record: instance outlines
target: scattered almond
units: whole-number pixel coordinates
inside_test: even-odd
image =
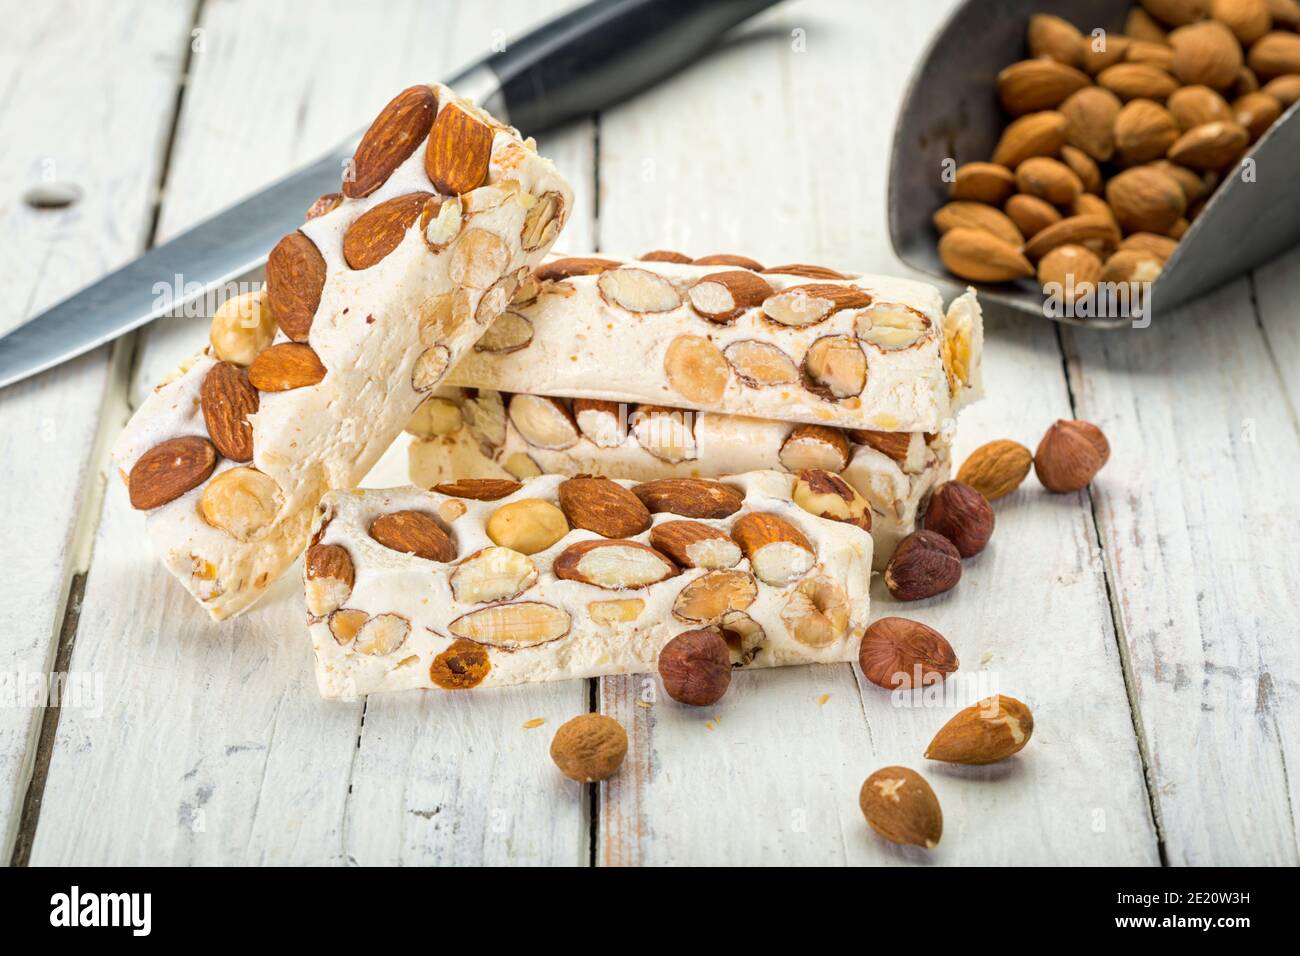
[[[1000,761],[1020,752],[1031,738],[1034,724],[1030,709],[1017,699],[996,694],[958,712],[940,729],[927,748],[925,758],[958,764],[983,765]]]
[[[934,849],[941,839],[943,826],[942,811],[933,790],[920,774],[907,768],[892,766],[875,771],[864,781],[859,796],[860,808],[870,827],[883,838],[894,843]]]

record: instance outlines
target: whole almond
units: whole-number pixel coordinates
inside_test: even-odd
[[[1147,41],[1134,41],[1129,45],[1124,58],[1125,62],[1138,63],[1154,66],[1166,71],[1171,71],[1173,64],[1173,51],[1167,44]]]
[[[1081,245],[1067,244],[1056,247],[1044,255],[1038,263],[1037,277],[1046,292],[1051,286],[1058,286],[1066,298],[1070,300],[1093,293],[1102,273],[1102,260],[1097,254]]]
[[[1284,110],[1300,100],[1300,75],[1288,75],[1276,78],[1265,84],[1260,91],[1278,100]]]
[[[940,729],[927,748],[925,755],[927,759],[967,765],[985,765],[1005,759],[1022,750],[1032,736],[1034,723],[1031,710],[1018,699],[996,694],[958,712]]]
[[[1102,216],[1115,222],[1113,213],[1106,201],[1098,195],[1094,195],[1090,193],[1084,193],[1079,196],[1071,208],[1071,215]]]
[[[308,345],[292,342],[270,346],[259,354],[248,370],[249,380],[253,387],[261,391],[274,392],[285,391],[317,384],[326,376],[326,370],[314,351]]]
[[[348,550],[340,545],[316,544],[309,548],[304,558],[305,587],[308,612],[317,617],[324,617],[345,603],[355,583],[355,569]]]
[[[1156,161],[1150,164],[1151,168],[1161,171],[1172,177],[1180,186],[1189,204],[1207,196],[1217,184],[1212,174],[1197,172],[1171,162],[1166,159]]]
[[[425,157],[425,171],[435,188],[444,195],[459,195],[481,186],[487,180],[494,136],[492,128],[478,118],[456,104],[448,104],[439,112],[430,132]]]
[[[1167,106],[1170,112],[1176,120],[1180,129],[1184,131],[1207,122],[1230,120],[1234,117],[1231,108],[1222,95],[1206,86],[1194,85],[1181,88],[1169,97]]]
[[[251,385],[246,371],[231,363],[219,362],[213,366],[204,378],[200,391],[200,406],[209,436],[220,455],[242,463],[253,459],[253,429],[248,417],[258,412],[259,402],[258,392]]]
[[[1124,101],[1141,98],[1163,101],[1176,90],[1179,84],[1172,75],[1161,69],[1147,64],[1121,63],[1108,68],[1097,75],[1097,83]]]
[[[1266,81],[1275,77],[1292,74],[1300,74],[1300,35],[1279,31],[1274,31],[1265,35],[1252,45],[1246,62],[1259,78]]]
[[[1205,18],[1209,13],[1210,0],[1141,0],[1142,8],[1163,23],[1173,26],[1179,26],[1195,22]]]
[[[1231,105],[1237,123],[1246,129],[1252,142],[1264,134],[1281,115],[1282,108],[1279,102],[1270,95],[1260,92],[1254,92],[1240,97]]]
[[[956,169],[950,192],[951,199],[978,202],[1000,207],[1015,191],[1015,177],[1011,170],[993,163],[981,162],[964,163]]]
[[[369,526],[369,536],[384,546],[398,552],[414,555],[432,561],[444,563],[454,561],[457,553],[455,544],[433,517],[418,511],[404,510],[384,514],[374,519]]]
[[[1233,163],[1249,142],[1249,134],[1246,129],[1234,121],[1219,121],[1196,126],[1184,133],[1169,149],[1169,159],[1178,164],[1202,170],[1219,170]]]
[[[337,208],[342,202],[344,198],[342,192],[332,192],[323,194],[316,199],[308,209],[305,217],[306,221],[325,215]]]
[[[1082,420],[1058,420],[1046,432],[1037,449],[1034,460],[1035,471],[1041,483],[1051,492],[1062,493],[1077,491],[1087,486],[1109,459],[1110,449],[1106,437],[1096,425]]]
[[[1082,181],[1068,166],[1058,160],[1048,157],[1031,157],[1020,164],[1016,170],[1017,184],[1020,192],[1041,198],[1059,207],[1069,206],[1083,190]]]
[[[1003,107],[1012,117],[1038,111],[1053,109],[1074,92],[1091,84],[1089,77],[1081,71],[1051,59],[1030,59],[1005,67],[997,76],[998,93]]]
[[[1255,73],[1248,66],[1243,66],[1239,71],[1236,81],[1231,90],[1232,95],[1239,97],[1251,92],[1259,92],[1260,83]]]
[[[1166,39],[1166,32],[1163,26],[1145,10],[1136,6],[1127,11],[1123,31],[1134,42],[1141,42],[1164,43]]]
[[[1119,245],[1119,251],[1132,250],[1144,251],[1156,258],[1162,263],[1170,257],[1177,247],[1177,242],[1165,236],[1147,232],[1138,232],[1126,237]]]
[[[343,236],[343,255],[349,267],[355,270],[364,270],[378,263],[400,244],[411,227],[419,220],[426,203],[435,198],[432,193],[416,192],[393,198],[374,206],[355,220]]]
[[[1107,259],[1102,270],[1101,281],[1107,283],[1152,282],[1158,277],[1163,265],[1163,260],[1146,250],[1140,249],[1120,249]]]
[[[958,669],[959,661],[949,642],[937,631],[919,622],[899,617],[885,617],[872,623],[862,637],[859,650],[859,664],[866,678],[878,686],[888,689],[908,689],[933,685]]]
[[[940,258],[951,272],[965,279],[983,282],[1002,282],[1033,275],[1033,267],[1016,246],[1000,239],[983,229],[954,228],[943,235],[939,243]]]
[[[198,436],[185,436],[164,441],[143,454],[132,467],[127,480],[130,503],[138,510],[150,510],[168,503],[203,483],[214,470],[217,460],[217,452],[210,442]]]
[[[1300,30],[1300,0],[1267,0],[1270,13],[1275,27],[1279,28],[1288,28],[1292,30]]]
[[[354,154],[349,172],[342,186],[342,193],[349,198],[359,198],[370,194],[384,184],[395,170],[411,155],[428,134],[437,108],[436,96],[429,86],[419,85],[405,89],[386,105],[367,130]]]
[[[723,531],[699,521],[683,519],[665,521],[657,524],[651,529],[650,542],[652,547],[668,556],[677,564],[685,568],[703,567],[711,569],[730,568],[739,562],[741,556],[737,545]]]
[[[560,507],[572,527],[592,531],[606,538],[627,538],[647,530],[651,524],[651,515],[640,499],[628,489],[609,478],[582,476],[565,480],[559,485],[558,494]]]
[[[1098,162],[1108,162],[1115,152],[1114,125],[1122,105],[1120,99],[1113,93],[1099,87],[1087,87],[1076,92],[1061,104],[1059,111],[1066,119],[1065,140],[1071,145],[1081,150]]]
[[[322,255],[314,243],[301,232],[295,231],[282,238],[269,255],[266,268],[266,297],[276,322],[287,337],[294,342],[306,342],[326,280],[326,265]]]
[[[1017,247],[1023,243],[1023,237],[1010,218],[998,209],[978,202],[954,201],[946,204],[936,211],[931,220],[941,235],[955,228],[968,228],[985,230],[1005,242]]]
[[[1130,36],[1108,34],[1102,37],[1090,38],[1085,44],[1083,70],[1094,77],[1107,68],[1124,60],[1128,47],[1134,42]]]
[[[1095,160],[1085,152],[1071,145],[1067,144],[1062,146],[1060,153],[1061,160],[1079,179],[1084,193],[1100,195],[1103,184],[1102,174]],[[1072,199],[1072,203],[1078,200],[1077,195]]]
[[[1037,197],[1017,193],[1008,200],[1005,207],[1005,212],[1026,237],[1032,237],[1045,228],[1061,220],[1062,214],[1049,203]]]
[[[1056,154],[1065,140],[1066,117],[1055,111],[1042,111],[1020,117],[1007,126],[994,150],[991,162],[1013,169],[1028,157],[1043,155],[1051,156]]]
[[[883,576],[887,589],[894,598],[905,601],[924,599],[949,590],[957,584],[961,576],[961,557],[955,546],[947,539],[934,531],[920,530],[907,535],[898,545],[886,568]]]
[[[927,781],[917,772],[905,767],[891,766],[876,771],[864,781],[859,794],[860,809],[872,830],[889,842],[932,849],[941,841],[943,825],[942,812],[936,796]]]
[[[520,482],[507,479],[475,478],[464,478],[435,485],[432,490],[445,495],[473,500],[495,501],[508,496],[524,487]]]
[[[1113,250],[1121,238],[1115,222],[1110,217],[1081,215],[1068,217],[1040,231],[1026,243],[1024,254],[1035,263],[1052,250],[1060,246],[1070,244],[1081,245],[1103,257]]]
[[[1151,100],[1139,99],[1128,102],[1116,118],[1114,131],[1116,147],[1126,163],[1133,165],[1162,157],[1179,136],[1179,127],[1174,115],[1168,110]]]
[[[1027,476],[1032,463],[1032,457],[1028,449],[1016,442],[1009,440],[996,440],[978,447],[966,458],[958,472],[956,479],[973,487],[991,502],[1013,493]]]
[[[1045,14],[1033,14],[1029,19],[1027,31],[1027,43],[1031,56],[1035,58],[1047,57],[1072,67],[1081,67],[1084,61],[1085,40],[1080,31],[1072,24],[1058,16]]]
[[[1227,89],[1233,85],[1243,64],[1241,46],[1228,28],[1217,21],[1209,20],[1178,28],[1169,35],[1169,43],[1173,51],[1172,73],[1185,84],[1197,84],[1220,90]]]
[[[651,514],[668,513],[689,518],[719,519],[728,517],[740,510],[744,501],[744,494],[733,486],[714,480],[691,478],[664,478],[641,483],[631,490]]]
[[[1121,227],[1128,232],[1147,231],[1164,234],[1186,212],[1186,198],[1177,181],[1171,175],[1151,167],[1138,167],[1120,173],[1107,182],[1106,197]]]
[[[1269,31],[1273,20],[1267,0],[1212,0],[1210,7],[1210,15],[1229,29],[1241,45],[1249,46]]]

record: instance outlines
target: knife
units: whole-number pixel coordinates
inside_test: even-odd
[[[723,33],[778,0],[594,0],[551,21],[465,69],[445,83],[530,136],[609,107],[686,66],[709,49]],[[161,245],[0,337],[0,388],[57,365],[199,299],[214,289],[257,270],[285,231],[302,222],[308,206],[321,194],[338,190],[345,161],[353,154],[360,132],[318,160]]]

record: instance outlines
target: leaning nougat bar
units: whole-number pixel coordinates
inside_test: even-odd
[[[663,252],[648,260],[625,261],[601,257],[551,258],[537,271],[475,351],[453,369],[448,384],[516,392],[687,407],[755,417],[885,431],[940,432],[961,407],[982,395],[982,318],[973,290],[957,298],[945,312],[938,289],[922,282],[872,275],[849,275],[818,266],[788,265],[765,268],[739,256],[708,257],[693,262],[665,261]]]
[[[572,192],[550,162],[536,155],[534,145],[442,85],[410,87],[392,100],[365,133],[343,178],[342,193],[318,199],[302,228],[286,236],[269,255],[265,295],[255,294],[214,316],[210,346],[152,393],[134,415],[113,449],[135,508],[146,511],[149,536],[165,564],[218,621],[252,604],[306,546],[312,516],[322,493],[355,485],[406,424],[417,405],[508,304],[518,285],[545,256],[572,205]]]
[[[872,538],[859,527],[810,515],[792,500],[793,475],[758,471],[721,481],[670,478],[641,484],[596,477],[543,476],[526,480],[462,479],[430,492],[410,488],[328,493],[322,500],[305,563],[305,595],[320,692],[326,698],[350,698],[378,691],[424,688],[456,689],[651,671],[664,644],[683,630],[716,627],[728,642],[735,666],[754,667],[853,660],[868,619]]]
[[[876,569],[882,571],[898,542],[917,527],[922,505],[934,488],[949,477],[952,435],[854,430],[644,405],[635,406],[595,399],[569,399],[442,386],[424,401],[406,428],[414,437],[407,450],[410,483],[425,488],[460,477],[521,478],[542,474],[591,474],[642,481],[668,477],[717,477],[759,470],[799,472],[814,468],[839,475],[866,500]],[[850,502],[832,503],[841,518],[857,520]]]

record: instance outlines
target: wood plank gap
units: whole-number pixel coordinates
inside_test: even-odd
[[[592,252],[600,252],[602,248],[600,224],[601,208],[601,171],[602,117],[600,113],[592,116],[592,135],[593,147],[592,160],[591,201],[592,209],[591,220]]]
[[[1148,799],[1148,805],[1156,835],[1158,859],[1161,867],[1169,867],[1163,820],[1154,783],[1154,770],[1150,756],[1146,730],[1142,719],[1120,604],[1109,553],[1102,542],[1101,523],[1092,489],[1090,484],[1085,490],[1087,496],[1093,542],[1102,556],[1102,577],[1111,614],[1114,638],[1121,665],[1121,673],[1129,706],[1129,710],[1143,771],[1143,780]],[[1063,324],[1058,323],[1055,331],[1062,359],[1064,381],[1071,414],[1078,414],[1074,385],[1071,375],[1071,355],[1077,359],[1077,354],[1070,346],[1069,333]]]
[[[586,794],[587,832],[588,847],[586,857],[588,866],[593,868],[597,867],[597,852],[599,840],[600,806],[600,782],[594,782],[588,785]],[[600,680],[596,678],[587,679],[588,691],[588,713],[600,713]]]
[[[47,700],[38,731],[33,772],[25,795],[10,865],[16,867],[27,867],[29,863],[43,800],[45,786],[52,758],[61,709],[58,703]],[[52,674],[66,673],[70,663],[75,635],[79,621],[87,574],[81,570],[73,576],[62,622]]]

